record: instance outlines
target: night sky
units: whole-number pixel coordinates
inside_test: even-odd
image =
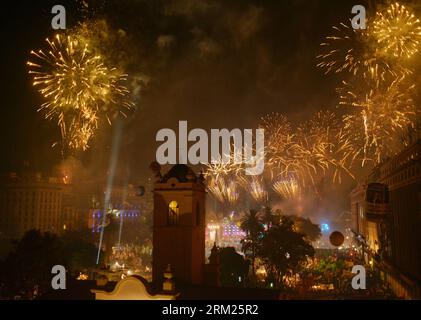
[[[123,0],[116,1],[90,0],[87,11],[82,1],[60,1],[67,9],[67,28],[75,27],[80,21],[98,21],[98,31],[109,35],[110,40],[105,49],[113,64],[129,74],[128,83],[136,109],[123,123],[123,131],[115,181],[142,184],[151,174],[149,166],[159,145],[154,138],[160,128],[177,128],[179,120],[187,120],[190,129],[199,127],[208,130],[212,128],[256,128],[260,117],[272,112],[284,113],[295,125],[310,118],[320,109],[336,109],[337,97],[335,89],[341,79],[333,75],[326,76],[315,65],[320,43],[330,32],[332,26],[348,20],[352,16],[350,8],[357,3],[352,0],[226,1],[173,0],[169,1]],[[60,146],[52,147],[53,143],[60,140],[60,132],[56,123],[47,121],[36,111],[43,100],[32,86],[26,64],[31,50],[45,48],[45,38],[55,34],[51,27],[51,7],[59,2],[55,1],[19,1],[9,5],[8,10],[2,10],[2,74],[0,119],[2,154],[0,165],[0,172],[28,170],[54,174],[58,168],[71,165],[78,178],[103,183],[109,167],[114,126],[101,125],[88,151],[62,155]],[[323,203],[314,204],[323,215],[349,209],[349,193],[356,181],[351,180],[339,186],[325,185]],[[370,4],[363,1],[358,3],[365,4],[370,16]]]
[[[148,174],[148,164],[153,161],[156,148],[155,135],[160,128],[176,127],[179,120],[187,120],[190,128],[255,128],[259,118],[269,112],[285,113],[294,122],[308,119],[317,110],[335,107],[335,77],[327,77],[314,66],[320,42],[332,26],[349,18],[355,1],[242,1],[198,1],[188,0],[166,1],[89,1],[89,12],[84,11],[81,2],[60,2],[67,8],[67,27],[71,28],[84,18],[104,19],[112,32],[124,33],[124,41],[115,47],[114,55],[130,75],[130,82],[137,111],[125,121],[123,144],[119,166],[127,167],[136,175]],[[63,159],[59,147],[51,148],[52,143],[60,139],[56,123],[45,121],[36,110],[42,101],[35,89],[31,86],[25,63],[31,49],[45,48],[44,39],[55,34],[51,27],[51,8],[58,1],[19,1],[9,4],[9,10],[2,10],[2,73],[1,142],[3,153],[1,160],[1,170],[20,170],[25,162],[34,170],[48,171]],[[112,128],[104,126],[89,151],[74,155],[83,161],[84,165],[100,171],[108,165]]]
[[[113,176],[110,167],[116,128],[122,128],[117,167],[113,187],[132,185],[149,187],[152,175],[150,165],[155,159],[155,153],[160,143],[156,141],[156,133],[162,128],[171,128],[177,132],[179,121],[187,119],[189,129],[202,128],[210,133],[210,129],[256,129],[263,116],[273,112],[284,114],[292,123],[292,133],[301,122],[311,119],[319,110],[334,110],[340,117],[345,111],[338,104],[337,87],[345,76],[332,74],[327,75],[316,65],[321,43],[331,32],[333,26],[349,22],[353,15],[350,11],[354,5],[365,5],[369,17],[374,11],[374,4],[395,2],[389,0],[98,0],[13,0],[3,4],[0,12],[1,62],[0,142],[1,146],[0,175],[9,172],[42,172],[45,176],[62,174],[64,166],[72,169],[74,191],[85,204],[95,195],[103,196],[108,176]],[[60,129],[55,121],[48,121],[37,110],[44,101],[32,84],[27,65],[31,50],[47,49],[45,38],[51,38],[58,32],[51,27],[51,8],[58,3],[65,6],[67,13],[67,29],[75,28],[82,22],[96,23],[93,32],[107,36],[101,50],[106,53],[105,62],[128,74],[127,84],[135,110],[119,123],[116,119],[112,125],[101,123],[87,151],[63,152],[59,145],[52,146],[61,140]],[[311,218],[314,223],[328,223],[333,230],[343,231],[349,222],[344,220],[351,207],[350,194],[358,183],[365,180],[371,164],[362,168],[358,162],[355,179],[343,173],[343,183],[334,183],[327,176],[317,175],[314,190],[305,185],[292,200],[285,196],[268,197],[264,205],[288,215],[295,214]],[[230,206],[221,205],[209,189],[206,211],[208,219],[222,212],[226,216],[251,210],[253,205],[263,207],[263,201],[254,201],[249,194]],[[418,56],[413,63],[415,91],[415,106],[420,106],[421,60]],[[421,17],[421,0],[399,0],[402,4],[410,3],[415,12]],[[272,183],[267,189],[268,194],[275,194]],[[366,117],[364,123],[367,132]]]
[[[334,75],[325,76],[316,66],[316,57],[320,50],[320,43],[330,33],[332,26],[349,20],[352,16],[351,9],[357,3],[353,0],[285,0],[281,1],[211,0],[169,0],[165,1],[137,0],[80,0],[60,2],[67,9],[67,28],[72,28],[84,21],[97,21],[95,32],[106,34],[108,38],[104,48],[110,63],[129,74],[127,85],[132,93],[131,98],[137,109],[123,121],[123,129],[115,182],[142,184],[152,174],[149,168],[159,144],[154,140],[158,130],[164,128],[178,128],[178,121],[187,119],[189,129],[200,128],[207,130],[214,128],[256,128],[261,117],[272,112],[284,113],[294,125],[311,118],[319,110],[337,110],[338,97],[335,89],[342,78]],[[55,122],[45,120],[37,110],[43,101],[31,83],[26,64],[31,50],[46,49],[45,39],[57,33],[51,27],[51,8],[59,3],[55,1],[12,1],[1,12],[2,63],[0,121],[2,156],[0,160],[0,172],[28,170],[54,174],[64,166],[71,166],[78,178],[104,183],[109,167],[114,126],[101,125],[88,151],[62,154],[60,146],[52,147],[53,143],[60,141],[60,130]],[[324,212],[338,212],[349,209],[349,193],[356,182],[350,180],[340,186],[325,183],[323,203],[315,204]],[[373,2],[358,1],[366,7],[368,16],[374,12]],[[411,1],[411,7],[421,12],[420,2]]]

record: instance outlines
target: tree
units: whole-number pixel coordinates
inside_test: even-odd
[[[235,248],[231,247],[226,247],[219,250],[221,269],[221,282],[223,286],[228,286],[233,287],[242,286],[247,275],[248,269],[248,264],[246,260],[241,255],[236,252]]]
[[[67,254],[66,255],[68,259],[66,267],[71,274],[77,275],[81,272],[87,269],[95,267],[96,262],[97,248],[95,244],[86,240],[85,236],[79,232],[75,231],[67,232],[60,238],[63,244],[63,254]],[[89,230],[87,233],[89,234]]]
[[[264,228],[263,227],[261,215],[255,210],[250,209],[248,214],[244,216],[241,222],[240,228],[246,233],[246,237],[241,240],[242,250],[245,254],[251,261],[252,271],[253,277],[255,274],[255,261],[257,254],[259,244],[261,239],[263,235]]]
[[[39,295],[51,288],[51,281],[52,277],[51,270],[54,265],[63,265],[67,270],[69,275],[78,273],[95,265],[96,251],[95,245],[85,240],[76,232],[69,232],[60,237],[54,234],[48,233],[42,233],[38,230],[30,230],[24,234],[22,238],[14,243],[14,248],[0,265],[0,287],[2,291],[0,295],[6,297],[24,296],[26,298],[33,298],[34,289],[37,289]]]
[[[290,216],[293,221],[297,231],[305,235],[308,240],[312,242],[317,241],[322,235],[322,233],[319,225],[318,224],[314,224],[309,218],[305,218],[296,216]]]
[[[63,245],[61,241],[56,235],[48,233],[43,234],[37,230],[30,230],[24,234],[21,240],[15,243],[15,248],[7,257],[3,263],[2,273],[0,276],[3,289],[2,295],[11,297],[18,296],[24,296],[31,299],[35,289],[42,293],[50,287],[51,277],[51,270],[54,265],[67,265],[68,258],[62,249]]]
[[[308,241],[306,240],[304,235],[294,230],[294,222],[289,218],[283,216],[279,224],[275,224],[265,232],[263,237],[260,242],[261,244],[258,248],[258,256],[261,258],[265,265],[270,279],[277,285],[282,285],[283,276],[287,274],[287,272],[296,273],[308,257],[314,257],[314,249]]]
[[[269,228],[275,221],[275,215],[274,215],[270,206],[265,206],[264,210],[263,221]]]

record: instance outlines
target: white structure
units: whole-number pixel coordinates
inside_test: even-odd
[[[112,292],[110,292],[99,290],[91,290],[91,292],[95,294],[95,300],[175,300],[176,296],[175,294],[162,294],[152,295],[148,292],[147,287],[147,281],[139,277],[134,276],[130,276],[123,279],[118,282]]]

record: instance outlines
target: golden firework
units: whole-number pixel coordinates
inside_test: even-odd
[[[276,115],[272,114],[264,118],[265,120],[262,126],[269,129],[268,140],[266,141],[267,153],[267,161],[265,166],[270,173],[270,179],[275,181],[277,177],[288,177],[292,172],[302,187],[311,186],[315,186],[319,178],[331,174],[332,182],[341,182],[341,177],[342,171],[351,176],[352,175],[349,169],[352,164],[352,147],[344,136],[342,130],[341,124],[335,113],[328,111],[318,111],[312,119],[299,125],[295,132],[292,131],[291,127],[284,116]]]
[[[215,197],[219,202],[224,203],[225,199],[224,193],[226,192],[224,191],[225,185],[224,180],[220,180],[212,178],[210,179],[208,179],[207,186],[208,191],[212,194],[211,195]]]
[[[225,193],[225,197],[229,204],[233,205],[238,201],[239,197],[239,193],[238,186],[235,180],[230,180],[226,186]]]
[[[97,54],[87,41],[83,41],[75,35],[64,36],[57,34],[53,40],[47,39],[48,51],[39,50],[36,52],[31,50],[32,60],[27,63],[30,68],[29,73],[33,78],[33,84],[46,101],[41,106],[38,110],[44,112],[46,119],[56,119],[61,129],[63,142],[71,149],[80,149],[85,150],[97,127],[97,120],[104,117],[108,122],[119,113],[124,114],[124,109],[132,109],[132,104],[126,98],[128,91],[121,83],[126,80],[126,75],[121,73],[116,69],[105,66],[101,55]]]
[[[236,161],[233,152],[224,160],[221,156],[221,159],[217,161],[213,161],[210,163],[206,164],[205,177],[210,177],[216,179],[221,177],[234,176],[241,176],[244,172],[244,166]]]
[[[297,130],[296,146],[300,167],[296,170],[296,174],[300,179],[302,185],[314,185],[317,183],[316,179],[321,177],[328,176],[331,178],[333,183],[341,181],[342,171],[353,178],[350,169],[353,163],[352,152],[352,147],[343,134],[342,124],[335,113],[330,111],[318,111],[312,119],[300,125]]]
[[[379,48],[383,54],[397,58],[410,58],[419,51],[420,47],[421,33],[421,24],[418,18],[407,8],[405,6],[398,3],[394,3],[385,9],[377,13],[373,23],[373,28],[372,33],[377,43]]]
[[[350,86],[346,82],[341,92],[341,105],[352,107],[351,111],[344,118],[344,132],[348,139],[354,147],[355,156],[361,159],[362,166],[367,161],[373,161],[378,163],[387,157],[395,154],[402,149],[404,140],[402,138],[408,129],[414,126],[417,117],[418,111],[412,98],[412,92],[415,86],[403,78],[397,78],[389,85],[385,83],[378,85],[367,84],[367,88],[363,85],[356,87]]]
[[[299,185],[296,179],[292,178],[286,178],[282,179],[276,180],[273,186],[274,191],[284,199],[296,199],[300,197],[300,190]]]
[[[326,37],[326,41],[321,44],[322,52],[317,58],[319,62],[317,66],[326,70],[325,73],[348,73],[352,75],[352,79],[344,81],[337,90],[340,95],[340,105],[350,106],[348,113],[343,117],[342,121],[326,128],[333,128],[329,134],[324,129],[324,125],[315,124],[322,130],[312,135],[311,126],[303,129],[297,140],[301,162],[305,164],[302,171],[297,171],[300,182],[312,179],[313,174],[320,171],[324,174],[334,167],[333,180],[341,180],[341,171],[351,175],[351,165],[359,161],[363,167],[368,161],[378,163],[387,157],[395,154],[406,144],[405,135],[414,125],[418,113],[412,98],[414,72],[408,60],[419,51],[421,35],[421,23],[410,10],[397,2],[376,13],[374,18],[366,21],[367,30],[354,30],[350,25],[342,24],[338,27],[333,27],[334,34]],[[303,180],[302,173],[308,177]]]
[[[239,198],[239,194],[238,185],[237,181],[233,179],[228,179],[221,177],[217,178],[208,178],[207,188],[213,197],[223,204],[235,205]]]
[[[246,191],[251,197],[252,199],[258,203],[264,203],[268,201],[268,193],[266,190],[265,183],[263,177],[264,176],[247,176],[249,177],[244,177],[239,179],[241,184]]]
[[[290,122],[284,115],[277,113],[271,113],[261,118],[261,121],[259,127],[265,129],[265,167],[267,172],[269,172],[269,179],[273,179],[275,177],[286,173],[294,169],[295,164],[296,166],[295,157],[296,150],[295,147],[295,137]]]
[[[351,23],[347,24],[342,23],[338,26],[333,26],[333,34],[326,37],[324,42],[320,44],[322,51],[316,58],[318,61],[317,66],[325,70],[325,74],[346,72],[354,76],[358,76],[364,79],[370,78],[373,79],[382,79],[388,75],[399,76],[409,74],[411,71],[400,64],[395,63],[392,65],[380,52],[378,46],[373,45],[373,41],[372,23],[367,20],[367,29],[356,29],[352,28]]]
[[[244,166],[240,163],[236,163],[232,152],[225,161],[222,158],[218,161],[206,164],[206,166],[204,174],[207,180],[208,190],[220,203],[233,205],[239,200],[239,182],[244,173]]]

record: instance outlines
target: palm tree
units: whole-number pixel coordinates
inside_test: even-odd
[[[289,217],[283,217],[279,224],[275,224],[265,232],[263,239],[261,239],[257,254],[262,260],[266,266],[266,269],[271,277],[276,286],[282,285],[283,276],[288,272],[294,273],[298,272],[308,258],[314,256],[314,249],[306,239],[304,235],[294,230],[294,223]]]
[[[264,214],[263,219],[264,222],[267,226],[269,229],[274,222],[274,215],[272,211],[272,208],[268,205],[269,206],[265,206],[264,210]]]
[[[258,249],[260,239],[261,239],[264,230],[262,222],[262,218],[259,212],[255,210],[250,209],[248,214],[244,216],[241,222],[240,228],[246,233],[246,237],[241,240],[242,247],[242,251],[249,257],[251,261],[252,271],[253,277],[255,274],[255,261]]]

